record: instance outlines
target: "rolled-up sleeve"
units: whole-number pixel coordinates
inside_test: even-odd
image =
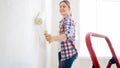
[[[75,29],[74,22],[70,19],[65,19],[64,22],[64,33],[66,34],[67,40],[71,40],[72,41],[74,39],[75,35]]]

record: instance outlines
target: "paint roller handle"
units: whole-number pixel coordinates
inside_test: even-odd
[[[48,35],[48,31],[46,29],[44,32],[45,35]],[[49,45],[51,42],[52,41],[48,41]]]

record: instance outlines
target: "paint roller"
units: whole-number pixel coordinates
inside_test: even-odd
[[[45,17],[42,15],[43,13],[40,14],[40,11],[35,18],[34,22],[36,23],[34,24],[39,26],[43,24],[43,21]],[[47,36],[48,33],[47,29],[46,31],[45,29],[44,34],[46,34]],[[51,42],[52,41],[48,41],[49,45]]]

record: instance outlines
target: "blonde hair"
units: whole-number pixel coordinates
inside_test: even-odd
[[[70,2],[67,0],[63,0],[58,4],[61,5],[59,4],[64,3],[71,9]],[[70,11],[70,16],[72,16],[72,13]]]

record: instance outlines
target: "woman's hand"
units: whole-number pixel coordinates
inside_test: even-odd
[[[66,34],[61,34],[57,36],[52,36],[50,33],[49,35],[47,31],[46,30],[44,34],[45,36],[45,37],[49,44],[50,43],[54,41],[66,41],[67,37],[66,38]]]
[[[52,36],[53,35],[48,34],[44,34],[47,41],[50,43],[53,41]]]

